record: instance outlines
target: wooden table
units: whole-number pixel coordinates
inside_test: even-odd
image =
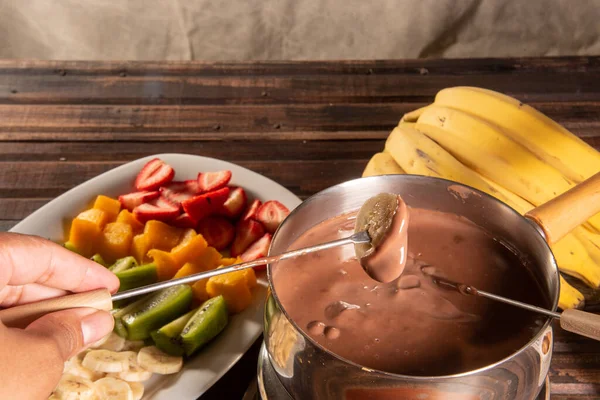
[[[431,102],[436,92],[445,86],[474,85],[505,92],[533,105],[600,149],[600,58],[574,58],[384,61],[289,63],[113,63],[0,61],[0,230],[6,230],[57,195],[99,174],[128,161],[155,153],[174,152],[203,155],[231,161],[270,177],[303,198],[330,186],[359,176],[371,155],[383,148],[384,140],[403,113]],[[600,399],[600,344],[565,333],[557,328],[551,375],[553,399]],[[258,343],[203,399],[240,398],[255,373]]]

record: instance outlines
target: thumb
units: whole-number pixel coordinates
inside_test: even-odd
[[[92,308],[77,308],[51,313],[44,316],[31,323],[25,330],[28,333],[34,334],[45,337],[53,341],[61,357],[65,361],[85,348],[110,333],[113,330],[114,320],[110,313]]]
[[[18,398],[23,400],[47,398],[58,383],[63,373],[64,362],[84,348],[108,334],[112,329],[114,323],[113,318],[109,313],[89,308],[80,308],[61,311],[46,315],[33,322],[25,329],[7,328],[0,322],[0,364],[2,368],[0,375],[0,399],[15,398],[15,393],[19,393]]]

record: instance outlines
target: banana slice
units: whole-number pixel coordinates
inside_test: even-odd
[[[103,343],[94,348],[108,350],[110,351],[119,352],[123,350],[125,345],[125,339],[121,337],[114,332],[111,332],[106,338]]]
[[[118,373],[118,377],[128,382],[140,382],[148,380],[152,376],[152,372],[148,371],[140,366],[137,361],[138,353],[131,351],[123,352],[119,354],[127,354],[129,361],[129,366],[127,370]]]
[[[98,398],[102,400],[133,400],[134,398],[132,390],[128,383],[122,380],[110,377],[105,377],[95,382],[94,384]]]
[[[138,351],[145,346],[145,342],[140,340],[141,341],[135,341],[125,340],[124,347],[119,351]]]
[[[121,372],[127,370],[129,366],[129,358],[128,354],[119,353],[107,350],[92,350],[86,354],[82,362],[83,366],[97,372],[104,372],[108,373],[113,372]]]
[[[85,367],[81,364],[84,358],[88,351],[84,351],[74,356],[65,363],[65,367],[63,372],[74,375],[94,381],[104,377],[106,373],[96,371]]]
[[[144,392],[144,388],[145,389],[143,384],[139,382],[127,382],[129,385],[132,391],[133,397],[134,400],[140,400],[143,396]]]
[[[154,346],[148,346],[141,349],[138,354],[137,359],[139,366],[151,372],[164,375],[177,373],[181,370],[183,362],[183,357],[171,356],[163,352]]]
[[[53,394],[57,398],[63,400],[95,400],[96,393],[94,383],[88,379],[70,374],[64,374],[61,378]]]

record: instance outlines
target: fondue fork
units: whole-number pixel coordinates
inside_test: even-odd
[[[312,253],[350,244],[361,244],[370,243],[371,239],[366,231],[355,233],[348,237],[271,256],[264,257],[251,261],[231,265],[227,267],[215,269],[179,278],[156,283],[128,290],[111,295],[107,289],[99,289],[92,291],[70,295],[0,310],[0,320],[5,326],[23,328],[36,319],[46,314],[64,309],[80,307],[90,307],[107,311],[113,309],[113,302],[138,296],[182,284],[188,284],[203,279],[273,263],[283,260],[299,257]]]
[[[559,320],[562,329],[596,340],[600,340],[600,315],[575,309],[569,309],[565,310],[561,313],[552,311],[547,309],[480,290],[470,285],[455,282],[433,275],[429,275],[433,282],[440,288],[454,290],[466,295],[479,296],[507,304],[541,314]]]

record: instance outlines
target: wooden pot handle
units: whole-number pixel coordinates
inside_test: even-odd
[[[583,223],[593,216],[600,212],[600,174],[599,172],[568,191],[560,195],[548,202],[528,212],[525,216],[535,222],[543,231],[549,244],[555,243],[575,228]]]
[[[110,292],[105,289],[98,289],[92,291],[74,294],[50,299],[0,310],[0,320],[5,326],[15,328],[26,328],[30,323],[44,315],[54,312],[72,308],[88,307],[108,311],[112,310],[112,301]]]
[[[567,309],[561,314],[560,321],[560,325],[564,330],[572,332],[582,336],[597,340],[600,340],[600,315],[573,309]]]

